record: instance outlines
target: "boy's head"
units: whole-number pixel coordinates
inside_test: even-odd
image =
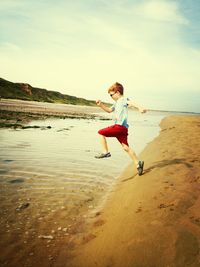
[[[119,83],[117,82],[113,84],[108,90],[108,92],[113,99],[116,100],[120,97],[123,96],[124,89],[122,85]]]

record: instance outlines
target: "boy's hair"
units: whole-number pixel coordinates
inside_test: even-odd
[[[108,90],[108,94],[109,93],[112,91],[116,93],[117,91],[122,95],[123,95],[124,89],[122,85],[119,83],[118,82],[114,83]]]

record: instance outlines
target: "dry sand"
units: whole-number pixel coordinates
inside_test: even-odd
[[[69,251],[65,246],[61,247],[60,252],[53,266],[88,267],[179,267],[183,267],[187,266],[196,267],[200,266],[200,255],[199,251],[200,245],[200,166],[199,162],[200,148],[200,116],[171,116],[163,120],[161,124],[162,129],[160,134],[154,141],[149,144],[141,155],[145,162],[145,171],[144,175],[139,177],[135,172],[132,165],[126,169],[98,218],[94,219],[88,231],[81,240],[76,240],[73,248]]]
[[[1,210],[1,220],[6,222],[3,217],[7,218],[11,223],[5,225],[1,232],[4,238],[0,240],[1,252],[0,266],[25,266],[86,267],[116,267],[183,267],[187,266],[196,267],[200,266],[199,246],[200,242],[200,200],[199,196],[200,188],[199,159],[200,149],[199,138],[200,116],[171,116],[163,120],[161,124],[162,129],[160,135],[146,147],[140,158],[145,159],[145,171],[143,176],[138,176],[132,164],[124,171],[102,209],[90,214],[86,214],[87,210],[83,209],[80,216],[73,222],[73,216],[69,218],[65,210],[59,210],[32,222],[25,207],[18,211]],[[16,199],[10,196],[14,208]],[[46,233],[46,237],[42,236],[38,237],[38,233]],[[15,225],[15,235],[11,225]],[[23,222],[26,223],[22,229]]]

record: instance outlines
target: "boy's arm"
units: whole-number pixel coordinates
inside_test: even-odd
[[[98,106],[105,111],[109,113],[113,112],[113,110],[102,103],[101,100],[97,100],[96,102],[97,106]]]
[[[128,100],[127,102],[129,107],[133,107],[137,109],[138,109],[139,112],[143,113],[147,112],[147,109],[144,108],[138,104],[131,100],[132,101]]]

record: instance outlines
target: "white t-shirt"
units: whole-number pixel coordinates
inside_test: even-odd
[[[111,108],[115,113],[115,124],[118,124],[126,127],[127,128],[129,127],[128,122],[127,124],[128,116],[128,103],[126,102],[130,99],[124,97],[120,97],[112,106]]]

